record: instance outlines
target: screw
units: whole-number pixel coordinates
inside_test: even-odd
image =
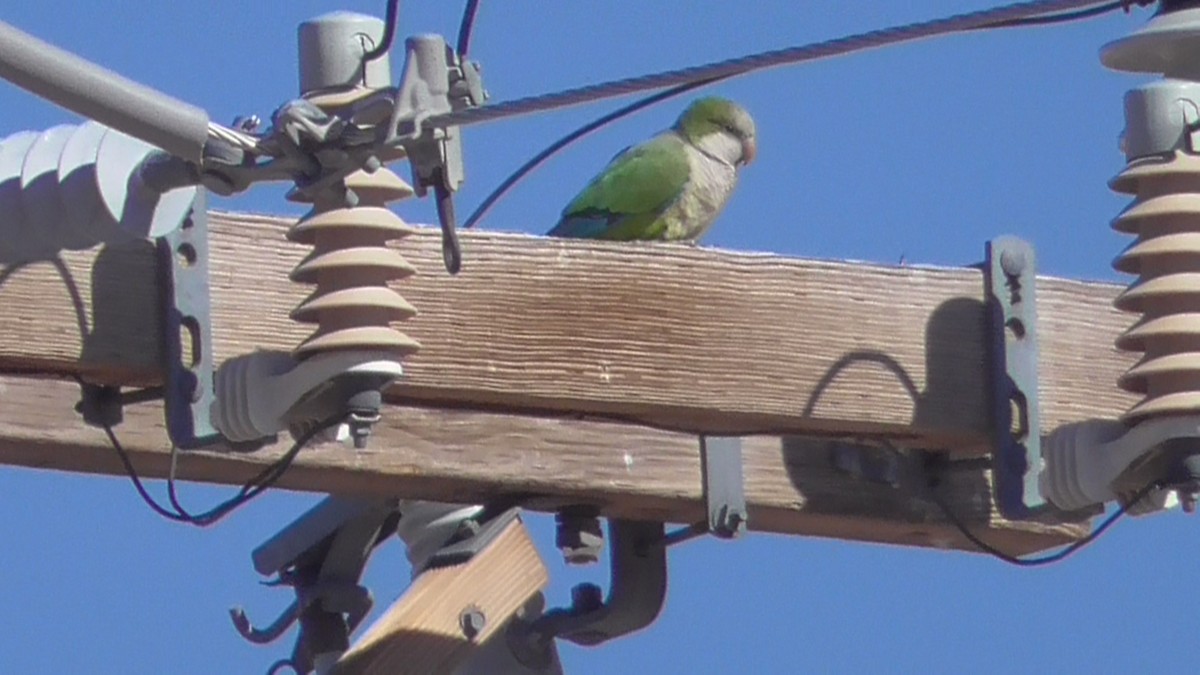
[[[463,610],[459,616],[459,623],[464,636],[471,640],[475,639],[482,631],[486,625],[486,615],[477,607],[472,605]]]
[[[1001,268],[1006,275],[1010,277],[1019,277],[1024,271],[1027,265],[1027,260],[1023,251],[1003,250],[1000,256],[1000,264]]]

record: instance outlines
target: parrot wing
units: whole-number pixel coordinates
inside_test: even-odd
[[[684,141],[671,132],[628,149],[615,157],[601,174],[595,177],[566,207],[559,222],[548,234],[556,237],[626,240],[662,238],[667,224],[659,217],[681,194],[688,183],[690,172]]]

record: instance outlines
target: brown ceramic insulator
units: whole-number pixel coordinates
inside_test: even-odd
[[[345,185],[357,198],[357,206],[347,207],[343,198],[320,201],[288,232],[288,240],[312,246],[313,250],[293,271],[289,278],[295,282],[316,285],[315,291],[291,313],[292,320],[317,324],[317,330],[293,352],[297,359],[335,350],[359,350],[389,353],[398,359],[418,351],[419,343],[393,327],[391,323],[411,318],[417,311],[388,284],[409,277],[417,271],[387,242],[408,236],[414,231],[384,204],[411,196],[413,189],[387,168],[381,168],[371,173],[359,171],[345,178]]]
[[[1175,152],[1171,156],[1135,159],[1109,184],[1116,191],[1136,196],[1133,202],[1112,223],[1114,230],[1137,237],[1113,262],[1114,270],[1138,276],[1114,302],[1117,309],[1141,315],[1141,319],[1115,341],[1118,349],[1142,353],[1142,359],[1119,379],[1118,387],[1144,397],[1124,415],[1125,422],[1134,423],[1149,417],[1200,413],[1200,158]]]

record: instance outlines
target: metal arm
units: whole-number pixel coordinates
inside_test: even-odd
[[[152,144],[172,154],[197,163],[201,162],[209,135],[209,117],[204,110],[128,79],[0,21],[0,77],[64,108]]]

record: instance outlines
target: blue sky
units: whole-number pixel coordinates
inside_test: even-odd
[[[1124,91],[1143,79],[1106,70],[1098,63],[1098,47],[1143,25],[1148,11],[1057,27],[975,33],[754,74],[709,89],[743,102],[759,123],[760,153],[706,244],[806,257],[962,265],[980,260],[985,240],[1002,233],[1018,234],[1036,245],[1043,274],[1118,281],[1109,264],[1127,241],[1107,227],[1126,199],[1108,192],[1106,182],[1124,163],[1117,146]],[[1191,671],[1197,585],[1186,582],[1197,550],[1187,518],[1178,512],[1121,523],[1094,546],[1050,569],[1021,570],[983,556],[754,533],[740,542],[696,541],[672,550],[670,593],[665,611],[650,630],[595,649],[561,647],[568,673],[1049,672]],[[0,522],[7,523],[0,551],[0,593],[10,610],[0,637],[0,669],[9,672],[160,674],[257,673],[290,650],[290,638],[265,649],[244,643],[229,624],[226,609],[242,603],[260,623],[287,604],[287,592],[259,587],[248,552],[314,502],[314,496],[272,492],[210,531],[164,522],[144,507],[126,480],[0,468]],[[472,52],[483,63],[486,86],[496,101],[990,6],[982,0],[927,0],[919,3],[651,2],[483,2]],[[163,2],[159,0],[7,0],[0,19],[206,109],[217,122],[253,112],[264,117],[297,92],[295,27],[305,19],[336,8],[382,14],[384,0]],[[552,225],[561,207],[615,151],[669,124],[684,102],[675,100],[613,125],[559,155],[500,203],[483,227],[540,233]],[[466,129],[467,182],[457,200],[464,215],[513,169],[552,140],[620,103],[610,102]],[[78,118],[0,82],[0,136]],[[403,2],[400,34],[456,31],[461,2]],[[397,543],[376,555],[366,577],[382,608],[403,589],[409,573]],[[555,575],[549,602],[565,603],[570,585],[582,579],[602,580],[601,570],[565,571],[554,554],[551,521],[540,515],[529,520]],[[216,208],[299,214],[280,186],[264,186]],[[225,497],[228,488],[186,485],[184,499],[197,508]],[[397,207],[408,221],[433,222],[432,203],[411,201]]]

